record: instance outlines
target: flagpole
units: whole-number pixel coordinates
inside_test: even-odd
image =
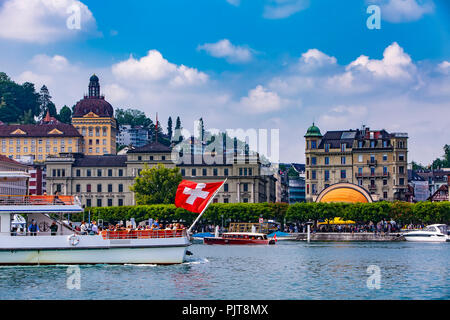
[[[205,212],[208,207],[217,194],[225,183],[226,183],[227,179],[226,177],[226,179],[219,188],[218,188],[210,199],[205,207],[200,214],[195,220],[192,225],[191,225],[187,231],[187,235],[188,233],[188,236],[192,229],[200,219]]]

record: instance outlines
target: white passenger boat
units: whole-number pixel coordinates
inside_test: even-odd
[[[447,225],[443,224],[436,224],[428,226],[422,230],[413,231],[404,233],[403,236],[407,241],[422,242],[444,242],[449,241],[448,230]]]
[[[185,230],[179,230],[105,231],[98,235],[81,235],[69,226],[62,222],[63,214],[83,212],[83,210],[77,198],[70,196],[0,196],[0,265],[19,265],[70,264],[173,264],[182,263],[185,258],[187,247],[191,244]],[[23,220],[17,218],[25,216],[28,224],[34,219],[41,230],[34,236],[27,229],[23,230],[24,225]],[[51,235],[49,227],[54,222],[58,224],[58,230],[55,235]],[[61,219],[53,219],[59,215]]]

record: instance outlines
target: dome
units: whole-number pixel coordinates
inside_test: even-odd
[[[114,110],[110,103],[106,102],[102,96],[98,98],[85,98],[77,103],[74,109],[73,117],[82,117],[88,113],[92,112],[101,117],[113,117],[114,113]]]
[[[95,74],[91,76],[90,81],[91,82],[99,82],[99,79]]]
[[[314,123],[313,124],[311,127],[309,127],[305,136],[306,137],[322,137],[320,130],[317,126],[316,127]]]
[[[106,101],[105,101],[104,97],[100,95],[100,89],[99,78],[95,74],[90,77],[90,81],[88,89],[90,93],[85,98],[77,103],[74,110],[72,117],[82,117],[91,112],[92,112],[100,117],[114,117],[114,110],[112,106]]]
[[[360,186],[348,183],[340,183],[331,186],[323,190],[319,195],[316,202],[327,203],[333,202],[350,203],[369,203],[373,202],[369,192]]]

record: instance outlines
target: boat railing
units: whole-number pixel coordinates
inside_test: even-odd
[[[0,206],[23,206],[46,205],[79,205],[79,202],[77,198],[73,196],[57,195],[59,196],[47,195],[0,195]]]
[[[179,238],[188,236],[185,229],[169,230],[133,230],[127,229],[125,230],[119,230],[113,231],[109,230],[105,230],[100,233],[104,240],[126,239],[145,239],[168,238]]]

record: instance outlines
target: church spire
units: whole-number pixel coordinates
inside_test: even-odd
[[[94,74],[95,75],[91,76],[89,86],[89,98],[99,98],[100,96],[100,89],[99,78]]]

